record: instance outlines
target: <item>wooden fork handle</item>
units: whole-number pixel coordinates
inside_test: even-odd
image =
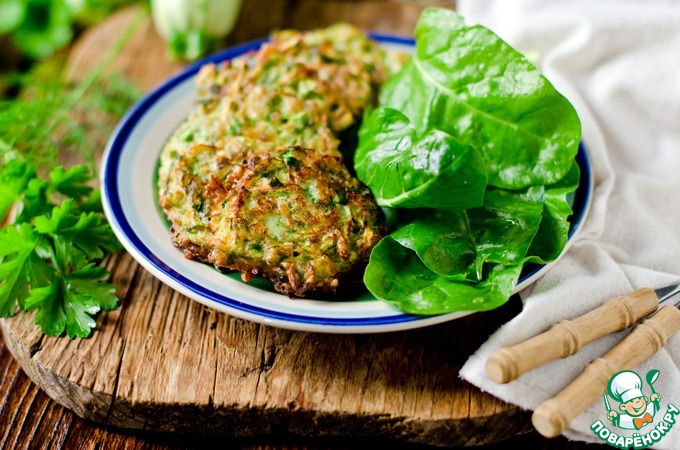
[[[573,355],[585,345],[605,335],[625,329],[658,308],[659,300],[653,289],[643,288],[632,293],[609,300],[600,307],[574,319],[560,321],[543,333],[518,344],[501,349],[490,356],[486,363],[486,369],[490,378],[497,383],[507,383],[517,378],[524,373],[549,361]]]
[[[606,389],[610,378],[619,371],[633,369],[662,348],[670,337],[680,329],[680,310],[673,306],[668,305],[661,308],[658,312],[635,327],[629,336],[603,357],[593,360],[584,370],[582,374],[556,396],[540,405],[532,415],[532,422],[537,430],[545,437],[553,437],[561,434],[569,425],[573,419],[599,398]]]

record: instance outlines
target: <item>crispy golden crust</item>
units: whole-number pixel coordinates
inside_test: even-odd
[[[160,194],[160,204],[172,224],[171,233],[174,245],[184,249],[186,256],[194,259],[205,260],[202,255],[208,251],[212,232],[209,227],[210,213],[215,199],[223,197],[230,186],[226,183],[231,174],[240,170],[240,165],[253,155],[262,154],[272,149],[270,144],[243,138],[233,138],[222,142],[220,145],[194,145],[174,161],[166,183]]]
[[[261,156],[251,157],[241,175],[231,174],[233,187],[222,200],[214,205],[211,224],[214,234],[208,261],[216,266],[240,271],[245,281],[251,279],[253,275],[261,275],[274,281],[276,289],[287,295],[303,296],[309,291],[335,292],[340,277],[367,262],[370,251],[384,233],[379,211],[369,189],[349,174],[339,158],[320,154],[312,150],[292,148]]]

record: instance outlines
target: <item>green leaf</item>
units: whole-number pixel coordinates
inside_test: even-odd
[[[99,213],[79,213],[73,199],[67,199],[60,206],[54,208],[50,216],[38,216],[34,222],[35,228],[39,233],[51,236],[54,240],[56,255],[56,262],[62,266],[62,272],[68,266],[78,269],[82,268],[90,259],[101,259],[106,253],[111,253],[119,249],[119,244],[109,225],[104,221]]]
[[[38,178],[33,178],[30,181],[24,194],[23,203],[23,207],[19,216],[16,222],[29,222],[36,217],[42,215],[49,214],[53,207],[53,205],[48,198],[48,183]]]
[[[84,212],[103,213],[103,208],[101,198],[101,192],[97,189],[92,191],[88,197],[81,203],[79,207],[80,211]]]
[[[87,166],[82,165],[66,170],[62,166],[52,170],[49,175],[49,182],[36,178],[31,179],[24,193],[23,208],[18,221],[29,221],[41,215],[48,216],[54,208],[53,197],[58,193],[71,198],[73,210],[77,209],[81,212],[101,212],[101,202],[100,193],[87,184],[92,180],[92,174]]]
[[[57,276],[50,285],[31,291],[31,295],[25,304],[28,310],[39,309],[35,321],[44,333],[52,335],[60,335],[65,331],[70,338],[79,337],[83,338],[88,337],[97,324],[92,317],[102,310],[111,310],[116,308],[118,300],[114,294],[115,286],[104,282],[110,274],[103,268],[91,264],[78,271],[62,276]]]
[[[484,207],[468,210],[468,215],[475,245],[478,249],[478,271],[482,269],[480,265],[487,262],[498,263],[505,265],[520,265],[524,262],[531,244],[539,228],[544,207],[542,199],[542,188],[531,188],[525,192],[516,192],[497,189],[491,189],[486,192]]]
[[[65,308],[67,319],[67,334],[72,338],[76,336],[84,338],[88,336],[96,324],[92,317],[101,310],[114,310],[118,304],[118,300],[115,294],[115,285],[101,282],[108,278],[109,274],[104,268],[90,265],[65,277],[66,294]]]
[[[363,281],[375,296],[413,314],[434,314],[467,310],[483,310],[498,306],[508,299],[525,262],[546,263],[558,257],[567,242],[570,210],[569,197],[578,185],[578,167],[574,161],[580,138],[580,123],[572,106],[553,87],[528,60],[483,26],[466,26],[461,17],[449,10],[429,9],[422,13],[416,31],[416,51],[408,64],[385,84],[380,93],[380,108],[368,114],[360,130],[360,144],[354,158],[358,177],[370,187],[381,205],[412,209],[408,212],[389,210],[390,226],[394,231],[374,248]],[[477,155],[466,159],[460,155]]]
[[[17,303],[22,309],[25,301],[28,297],[30,285],[35,287],[44,285],[51,275],[52,270],[34,251],[39,241],[39,237],[28,224],[23,224],[17,227],[10,227],[0,230],[0,257],[2,261],[0,265],[0,317],[12,316],[16,310]]]
[[[110,309],[116,305],[112,286],[101,282],[107,275],[106,271],[92,266],[92,261],[120,248],[102,213],[100,192],[91,188],[94,176],[85,166],[55,169],[58,152],[77,153],[94,169],[94,151],[98,146],[102,130],[112,126],[142,92],[122,77],[102,72],[107,64],[102,64],[77,84],[68,83],[64,76],[61,57],[35,63],[27,73],[12,74],[12,79],[21,95],[0,100],[0,219],[4,218],[11,205],[18,204],[15,225],[0,231],[0,315],[13,315],[18,308],[38,309],[36,319],[46,333],[87,336],[93,322],[90,314],[101,308]],[[72,35],[70,14],[64,0],[0,0],[0,27],[13,28],[11,39],[31,57],[37,58],[52,52],[69,41]],[[103,59],[111,61],[140,23],[140,15]],[[85,0],[85,9],[94,8],[103,12],[130,0]],[[26,10],[19,21],[11,10],[17,3]],[[43,181],[36,173],[50,170],[49,178]]]
[[[70,42],[73,36],[71,13],[64,0],[25,0],[26,10],[23,20],[14,31],[13,36],[14,41],[25,53],[34,58],[43,58],[50,55]]]
[[[570,211],[565,196],[573,187],[567,179],[559,184],[547,188],[533,187],[523,191],[510,191],[490,188],[486,193],[484,206],[463,211],[415,210],[397,222],[397,230],[387,237],[390,251],[373,251],[366,272],[368,289],[377,297],[398,304],[399,290],[408,285],[418,285],[408,277],[414,277],[426,283],[427,290],[419,290],[419,295],[434,295],[436,286],[453,295],[454,289],[448,282],[483,283],[484,289],[495,295],[508,291],[495,289],[491,284],[507,278],[485,277],[491,271],[507,270],[513,272],[520,270],[526,262],[545,263],[558,256],[566,241],[569,224],[566,219]],[[460,296],[462,292],[478,292],[455,287],[455,298],[443,299],[439,293],[431,298],[421,298],[419,303],[410,303],[409,312],[423,314],[433,311],[446,312],[476,309]],[[427,309],[419,312],[414,309],[416,304],[428,304]],[[489,304],[480,300],[477,305],[486,309]],[[415,271],[410,275],[405,274],[409,270]],[[498,298],[492,302],[499,305]],[[463,302],[464,307],[456,303]]]
[[[82,213],[73,227],[68,230],[64,230],[64,235],[70,236],[74,245],[83,250],[89,259],[101,259],[105,253],[112,253],[120,248],[119,243],[112,231],[108,223],[105,222],[100,214],[96,213]]]
[[[530,256],[527,261],[542,264],[552,261],[559,257],[567,242],[570,225],[568,218],[572,213],[572,209],[570,205],[570,196],[578,187],[580,173],[578,165],[574,163],[572,168],[564,178],[557,183],[545,187],[544,204],[540,226],[528,252]]]
[[[403,246],[415,252],[427,268],[436,274],[454,280],[465,280],[476,272],[475,266],[477,251],[467,215],[464,211],[418,210],[413,212],[413,219],[390,235],[391,239]],[[372,264],[381,263],[380,258],[376,256]]]
[[[65,331],[71,337],[87,337],[96,324],[92,317],[102,309],[111,310],[118,306],[114,286],[103,282],[110,276],[104,268],[96,266],[91,260],[103,257],[105,252],[111,252],[119,247],[109,226],[104,222],[100,213],[79,211],[73,199],[67,199],[59,206],[53,208],[49,214],[35,217],[33,227],[27,222],[0,230],[0,313],[2,317],[13,315],[18,307],[29,310],[38,309],[35,320],[43,332],[52,335],[60,335]],[[35,192],[44,193],[45,184],[41,184]],[[51,266],[46,260],[53,261]]]
[[[83,164],[79,166],[74,166],[67,170],[61,166],[52,170],[49,175],[50,181],[49,186],[51,191],[58,192],[74,199],[78,199],[89,196],[93,192],[93,188],[87,184],[91,181],[92,175],[89,168]]]
[[[40,233],[45,234],[56,235],[62,230],[70,227],[76,222],[77,218],[76,215],[77,211],[74,199],[67,199],[58,206],[52,208],[51,214],[38,217],[36,217],[34,223],[36,230]]]
[[[0,35],[8,33],[12,31],[23,21],[25,14],[25,5],[23,0],[2,0],[0,3]]]
[[[431,130],[420,136],[404,114],[396,110],[381,108],[369,115],[366,124],[361,128],[359,145],[355,158],[355,168],[359,178],[371,188],[378,204],[385,207],[462,209],[481,205],[486,185],[485,167],[481,156],[471,147],[438,130]]]
[[[573,107],[528,60],[489,30],[481,26],[467,26],[459,15],[451,11],[440,9],[427,9],[422,14],[415,31],[416,41],[416,52],[405,68],[385,84],[380,93],[381,106],[395,109],[403,113],[422,135],[432,128],[446,133],[478,150],[485,160],[489,185],[514,189],[557,182],[567,173],[577,151],[581,132],[579,119]]]
[[[118,304],[118,298],[114,295],[115,289],[114,285],[107,283],[103,283],[110,275],[108,271],[103,267],[90,264],[82,269],[69,275],[65,276],[68,286],[73,292],[83,298],[88,297],[95,299],[99,308],[106,310],[112,310],[117,308]]]
[[[30,225],[26,224],[23,224],[19,226],[12,226],[0,229],[0,259],[14,254],[33,249],[35,245],[37,238],[32,232]]]
[[[19,309],[37,310],[35,321],[44,333],[55,335],[66,333],[71,337],[87,337],[96,324],[92,316],[102,309],[110,310],[117,306],[114,286],[103,282],[108,276],[108,271],[91,263],[118,249],[119,245],[112,231],[102,215],[100,193],[89,186],[93,176],[85,166],[77,166],[70,169],[58,168],[52,170],[48,181],[41,180],[31,165],[21,159],[8,161],[0,173],[0,192],[5,205],[21,203],[16,225],[0,230],[0,316],[11,316]],[[64,196],[71,196],[56,207],[55,202]]]
[[[364,282],[368,288],[376,297],[384,299],[408,314],[430,315],[461,311],[482,311],[495,308],[506,302],[510,296],[521,271],[521,267],[496,265],[490,268],[481,282],[473,283],[451,279],[437,274],[428,269],[414,251],[403,246],[389,236],[379,242],[373,250],[364,275]],[[374,260],[380,260],[379,264],[374,264]]]
[[[66,327],[67,319],[63,303],[60,299],[63,294],[63,281],[58,277],[50,284],[40,288],[35,288],[31,290],[30,296],[27,300],[25,305],[27,310],[39,309],[34,320],[35,324],[40,325],[41,331],[46,334],[57,336],[62,334]]]
[[[10,209],[26,190],[30,181],[35,175],[35,169],[28,163],[16,159],[8,162],[0,171],[0,222],[6,217]]]

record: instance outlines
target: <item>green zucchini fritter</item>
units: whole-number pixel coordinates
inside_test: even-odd
[[[335,293],[340,279],[367,263],[370,251],[384,233],[380,212],[369,189],[350,175],[342,162],[339,135],[360,120],[364,110],[374,103],[379,85],[402,64],[403,58],[384,50],[355,27],[341,24],[312,32],[284,31],[275,33],[260,49],[225,63],[223,67],[205,65],[197,75],[198,99],[196,107],[172,135],[161,152],[158,179],[160,203],[171,225],[172,242],[189,258],[212,264],[221,269],[239,270],[246,281],[258,274],[273,280],[278,291],[291,296],[303,296],[309,292]]]
[[[246,281],[254,275],[262,275],[274,281],[277,290],[287,295],[304,296],[307,291],[335,292],[341,277],[367,261],[370,251],[384,233],[380,212],[369,189],[350,175],[339,158],[320,154],[313,150],[289,148],[262,156],[254,156],[250,158],[242,174],[231,174],[233,187],[222,200],[213,206],[211,226],[214,232],[209,261],[217,267],[239,270]]]
[[[398,59],[371,41],[358,28],[345,24],[305,33],[290,30],[273,33],[270,41],[257,51],[227,62],[220,69],[211,64],[203,67],[197,77],[199,102],[188,118],[171,137],[162,152],[158,183],[160,191],[164,189],[172,162],[194,144],[218,144],[223,139],[239,136],[271,142],[277,147],[299,146],[327,154],[338,154],[339,141],[336,134],[357,122],[365,109],[375,98],[378,86],[385,80],[389,73],[398,69]]]

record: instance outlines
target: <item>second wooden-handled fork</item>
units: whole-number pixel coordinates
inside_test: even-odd
[[[524,373],[549,361],[573,355],[585,345],[601,337],[627,328],[646,317],[626,338],[607,354],[594,360],[586,367],[581,375],[556,396],[540,405],[533,414],[532,421],[537,430],[546,437],[558,436],[567,428],[573,419],[599,398],[611,377],[621,370],[632,369],[661,349],[670,337],[680,329],[680,284],[676,283],[655,290],[646,288],[607,301],[600,307],[576,318],[559,322],[543,333],[518,344],[501,349],[490,356],[485,366],[491,379],[499,383],[508,383]]]

